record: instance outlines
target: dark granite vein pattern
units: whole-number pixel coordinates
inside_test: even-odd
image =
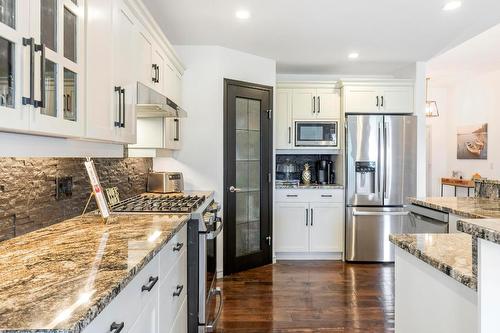
[[[471,289],[477,290],[477,280],[472,271],[472,251],[471,236],[466,234],[410,234],[406,235],[390,235],[390,241],[400,248],[416,257]]]
[[[103,224],[98,216],[89,214],[81,218],[76,218],[0,243],[0,332],[31,333],[39,332],[52,333],[78,333],[103,310],[106,306],[188,221],[189,215],[156,215],[152,214],[124,215],[113,215],[107,224]]]
[[[500,218],[500,200],[487,199],[483,198],[443,197],[438,197],[434,198],[409,198],[410,203],[411,203],[425,207],[450,213],[466,218]]]

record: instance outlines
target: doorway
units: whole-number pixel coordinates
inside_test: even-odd
[[[224,275],[227,275],[268,264],[272,262],[272,142],[272,126],[273,88],[256,84],[225,79],[224,84],[224,234]]]

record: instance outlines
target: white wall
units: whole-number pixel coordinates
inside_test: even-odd
[[[456,78],[452,80],[447,80],[440,85],[438,76],[436,79],[438,83],[430,88],[430,98],[437,101],[440,112],[440,118],[427,118],[427,125],[431,127],[433,186],[432,195],[437,196],[440,190],[439,182],[441,177],[450,176],[453,170],[461,171],[467,179],[477,172],[484,177],[500,179],[500,70],[488,72],[469,73],[468,77]],[[456,159],[457,131],[458,127],[477,124],[488,123],[488,160],[460,160]],[[448,190],[445,194],[451,195],[452,191]],[[463,190],[458,194],[463,195]]]
[[[225,78],[261,84],[276,87],[276,61],[217,46],[177,46],[176,49],[186,68],[183,79],[183,106],[188,112],[188,118],[182,120],[182,150],[175,152],[171,158],[154,158],[154,169],[160,171],[180,171],[184,173],[186,190],[215,190],[216,201],[223,202],[223,101],[224,95],[223,91]],[[222,272],[222,238],[218,250],[218,271]]]

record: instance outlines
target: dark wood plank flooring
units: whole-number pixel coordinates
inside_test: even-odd
[[[390,264],[350,264],[332,261],[298,262],[286,261],[239,273],[219,280],[218,285],[224,290],[224,308],[218,326],[217,333],[241,332],[249,333],[260,332],[394,332],[394,266]]]

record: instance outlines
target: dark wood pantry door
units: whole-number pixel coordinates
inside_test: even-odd
[[[273,88],[256,84],[242,82],[226,79],[224,93],[224,237],[224,274],[227,275],[271,263],[272,259],[272,208],[272,112]]]

